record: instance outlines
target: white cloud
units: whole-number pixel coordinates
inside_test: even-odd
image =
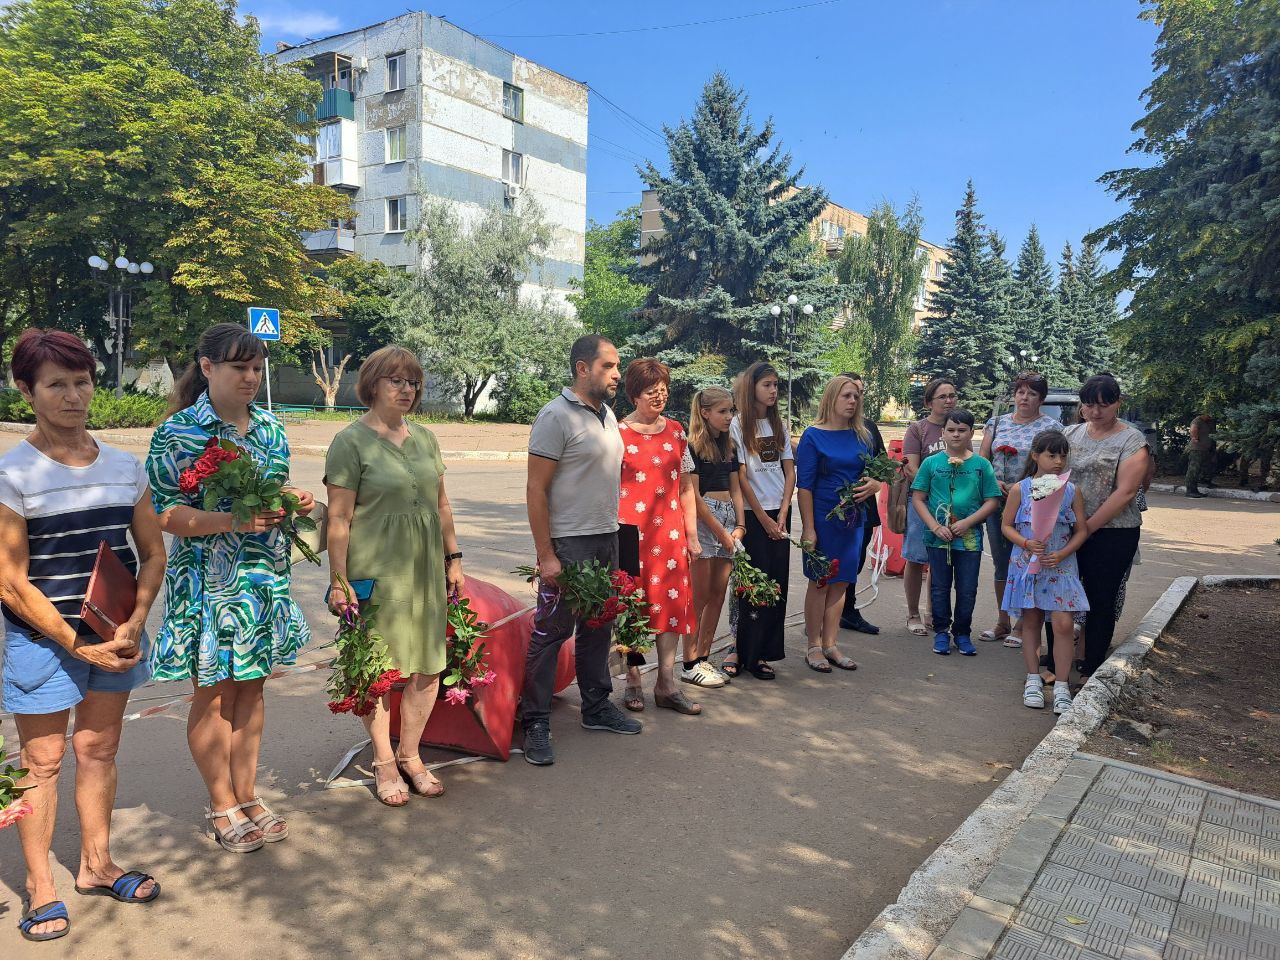
[[[339,26],[339,19],[331,14],[285,7],[278,7],[272,10],[252,13],[258,19],[263,35],[276,35],[299,38],[310,37],[320,37],[338,32]]]

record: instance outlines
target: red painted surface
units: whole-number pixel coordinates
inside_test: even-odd
[[[473,697],[464,705],[449,704],[442,699],[437,702],[421,739],[423,744],[504,760],[509,756],[518,702],[524,679],[526,654],[533,627],[533,612],[529,611],[490,632],[486,639],[489,668],[497,674],[496,682],[486,687],[473,688]],[[494,623],[529,606],[533,599],[532,592],[525,598],[517,599],[491,583],[468,576],[465,591],[481,621]],[[572,637],[562,645],[558,655],[555,690],[561,691],[575,680],[574,643]],[[393,737],[398,736],[400,691],[394,689],[391,695],[391,729]]]
[[[885,570],[886,575],[901,576],[906,568],[902,555],[903,535],[892,532],[884,521],[888,514],[889,495],[890,489],[886,484],[879,493],[879,504],[882,521],[880,529],[883,543],[890,551]],[[902,440],[889,440],[888,445],[888,454],[891,459],[902,461]]]

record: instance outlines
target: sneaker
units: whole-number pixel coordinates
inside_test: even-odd
[[[968,635],[959,635],[955,637],[955,643],[961,654],[965,656],[975,656],[978,652]]]
[[[1072,698],[1068,686],[1064,684],[1055,683],[1053,694],[1053,708],[1055,715],[1061,715],[1068,711],[1072,705]]]
[[[708,663],[700,661],[690,669],[680,669],[678,676],[681,681],[703,687],[710,688],[722,687],[725,682],[718,672]]]
[[[1041,679],[1038,674],[1032,674],[1027,676],[1024,684],[1023,703],[1027,708],[1042,709],[1045,705],[1045,701]]]
[[[554,752],[552,747],[548,721],[534,721],[524,730],[523,747],[523,752],[526,762],[535,765],[550,765],[554,763]]]
[[[1185,497],[1195,499],[1206,498],[1208,495],[1198,490],[1189,490],[1185,493]]]
[[[940,655],[950,655],[950,636],[946,633],[936,633],[933,646],[933,653]]]
[[[640,734],[643,725],[638,721],[627,716],[611,701],[606,700],[602,706],[591,714],[582,714],[581,724],[583,728],[593,730],[600,730],[629,735]]]
[[[731,683],[732,679],[729,675],[725,673],[717,666],[708,660],[703,660],[701,665],[710,673],[722,680],[725,685]]]

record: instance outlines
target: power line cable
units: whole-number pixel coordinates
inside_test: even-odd
[[[659,144],[665,147],[667,143],[666,135],[647,124],[620,106],[608,97],[596,86],[588,84],[588,89],[599,97],[606,105],[643,135],[651,137]]]
[[[738,15],[688,22],[606,30],[565,33],[537,34],[491,34],[490,36],[507,39],[530,39],[575,38],[616,35],[677,29],[723,23],[779,14],[844,2],[844,0],[816,0],[814,2]]]

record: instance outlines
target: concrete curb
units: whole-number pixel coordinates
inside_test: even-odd
[[[1046,799],[1076,759],[1076,751],[1105,718],[1122,686],[1138,673],[1142,661],[1158,637],[1198,585],[1197,577],[1179,577],[1170,585],[1132,633],[1095,672],[1076,697],[1072,707],[1026,759],[911,875],[895,903],[885,908],[843,955],[843,960],[924,960],[932,955],[969,905],[1007,847],[1020,831],[1042,832],[1052,826],[1031,815]],[[1023,869],[1015,879],[1029,886],[1035,874]],[[1000,924],[996,936],[1004,926],[999,911],[979,910]],[[948,945],[938,951],[938,960],[955,955]],[[1218,583],[1266,579],[1219,577]]]
[[[498,462],[527,460],[527,451],[467,450],[441,450],[442,459],[449,461],[483,461]],[[127,447],[147,447],[147,443],[134,436],[106,431],[90,431],[95,438],[109,444]],[[323,458],[327,455],[328,446],[300,444],[291,447],[292,454]],[[33,425],[7,422],[0,422],[0,432],[27,435],[34,429]]]
[[[1280,492],[1257,491],[1236,489],[1214,488],[1206,488],[1202,491],[1209,498],[1249,501],[1256,502],[1269,502],[1280,503]],[[1152,484],[1150,490],[1161,493],[1183,495],[1186,491],[1185,485],[1159,484]]]

